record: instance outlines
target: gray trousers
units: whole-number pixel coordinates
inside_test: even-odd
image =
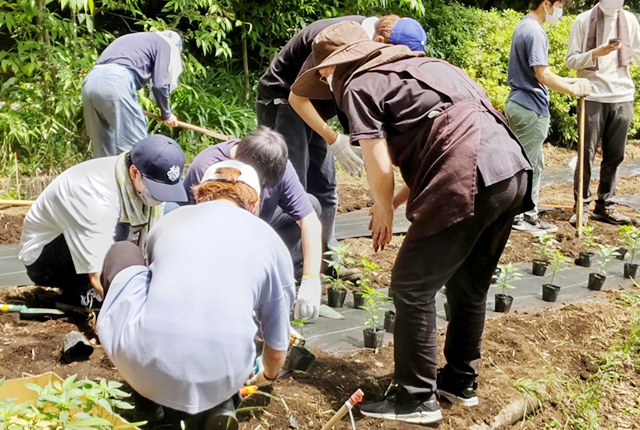
[[[474,201],[474,215],[449,227],[438,233],[425,237],[417,226],[411,225],[400,249],[393,269],[390,288],[396,309],[394,336],[395,381],[412,394],[430,394],[436,391],[437,355],[437,335],[435,301],[435,293],[445,284],[451,319],[448,325],[444,350],[447,372],[458,380],[472,381],[476,379],[486,310],[486,301],[491,279],[509,237],[514,217],[521,209],[527,191],[528,175],[526,171],[522,171],[511,178],[479,190]]]
[[[550,121],[550,117],[545,117],[512,101],[507,101],[505,105],[505,112],[509,126],[516,136],[522,145],[533,168],[531,197],[535,207],[523,215],[518,215],[515,219],[526,219],[526,221],[535,221],[538,216],[538,205],[541,174],[544,167],[544,162],[543,145],[548,135]]]
[[[289,159],[297,173],[303,186],[308,193],[316,197],[321,207],[321,214],[320,219],[323,229],[323,243],[326,248],[333,248],[339,245],[334,236],[335,220],[338,202],[335,168],[333,156],[326,142],[303,121],[288,104],[279,104],[271,103],[267,104],[257,103],[256,108],[258,124],[269,127],[282,134],[288,147]]]
[[[602,141],[602,160],[600,174],[600,180],[597,192],[596,207],[604,207],[612,205],[611,199],[615,194],[617,169],[624,159],[628,130],[633,114],[633,102],[615,103],[602,103],[590,101],[585,101],[585,136],[584,140],[585,150],[584,162],[583,191],[584,205],[587,206],[593,200],[589,187],[594,157],[598,144]],[[578,169],[576,169],[574,177],[574,196],[577,202],[578,188]]]

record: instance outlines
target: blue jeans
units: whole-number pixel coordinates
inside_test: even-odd
[[[82,99],[86,128],[92,143],[94,157],[112,156],[130,150],[133,145],[148,135],[146,121],[136,94],[136,89],[133,72],[123,66],[117,65],[95,66],[84,79],[82,90]]]

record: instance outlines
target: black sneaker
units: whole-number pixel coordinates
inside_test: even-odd
[[[475,380],[460,381],[455,383],[450,380],[453,378],[446,378],[446,372],[442,369],[438,369],[437,381],[438,393],[439,397],[443,397],[451,403],[458,404],[469,407],[477,406],[479,403],[476,392],[477,384]]]
[[[402,387],[397,387],[390,392],[382,401],[362,406],[361,413],[366,416],[374,417],[411,423],[416,424],[429,424],[442,420],[442,416],[435,394],[422,396],[408,394]]]
[[[631,218],[618,212],[613,206],[609,206],[605,207],[601,206],[596,206],[591,216],[593,219],[603,221],[611,224],[618,225],[624,225],[631,224]]]

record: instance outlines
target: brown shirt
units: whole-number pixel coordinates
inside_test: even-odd
[[[352,141],[386,137],[392,161],[400,167],[404,178],[411,191],[407,207],[407,217],[414,223],[422,224],[425,234],[433,234],[473,214],[473,197],[477,191],[477,186],[488,186],[512,177],[518,172],[531,169],[523,150],[504,122],[501,115],[492,107],[484,91],[460,69],[440,60],[429,58],[407,58],[373,68],[353,77],[346,87],[339,108],[346,112],[350,123]]]

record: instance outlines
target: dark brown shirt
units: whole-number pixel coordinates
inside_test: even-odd
[[[425,234],[433,234],[473,214],[473,197],[477,191],[477,186],[488,186],[512,177],[521,170],[530,170],[530,166],[521,147],[504,122],[501,115],[492,107],[484,91],[461,70],[443,61],[427,58],[408,58],[375,67],[353,78],[346,87],[340,108],[349,118],[352,141],[386,137],[392,161],[400,167],[404,178],[411,191],[407,207],[407,218],[413,222],[423,224]]]

